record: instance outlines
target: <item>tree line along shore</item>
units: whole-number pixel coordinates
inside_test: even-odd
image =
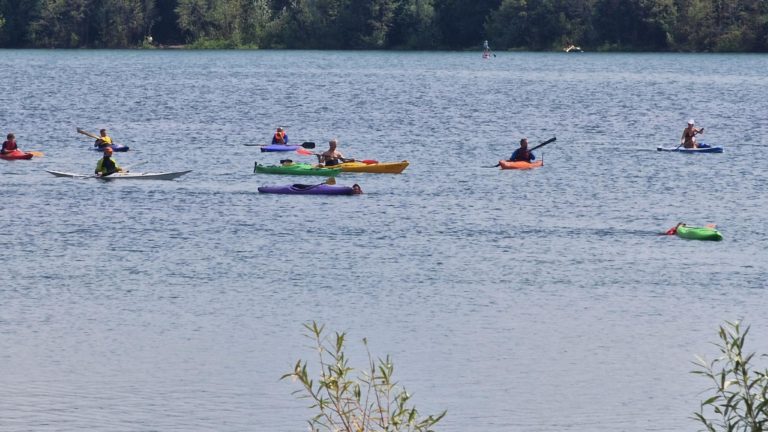
[[[493,50],[559,50],[574,44],[593,51],[768,52],[768,1],[764,0],[0,0],[0,48],[125,48],[178,47],[201,48],[468,50],[481,48],[485,39]]]

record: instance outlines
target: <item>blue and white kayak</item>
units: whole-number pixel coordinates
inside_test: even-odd
[[[692,154],[699,153],[723,153],[724,149],[720,146],[711,146],[706,144],[700,143],[697,148],[672,147],[668,148],[662,147],[657,147],[658,152],[659,151],[675,152]]]
[[[111,144],[113,145],[108,146],[112,148],[113,152],[125,152],[129,150],[129,146],[122,145],[118,144]],[[101,147],[93,146],[90,148],[95,151],[103,152],[105,147]]]

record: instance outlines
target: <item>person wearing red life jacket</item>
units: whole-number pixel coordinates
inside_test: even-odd
[[[278,127],[277,130],[273,136],[271,144],[277,144],[288,145],[288,138],[287,134],[282,127]]]
[[[3,142],[1,151],[0,152],[4,154],[13,152],[19,149],[18,148],[15,138],[15,136],[12,132],[7,135],[7,140]]]

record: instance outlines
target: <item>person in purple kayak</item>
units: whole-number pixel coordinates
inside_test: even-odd
[[[535,155],[530,151],[528,149],[528,142],[527,138],[522,138],[520,141],[520,147],[514,151],[510,157],[509,161],[515,162],[516,161],[521,161],[530,162],[536,159]]]
[[[274,135],[273,136],[271,144],[289,145],[288,144],[288,138],[287,134],[282,127],[278,127]]]
[[[704,129],[703,127],[699,129],[694,127],[695,123],[693,119],[688,121],[687,127],[684,130],[680,141],[680,145],[688,149],[694,149],[699,147],[696,142],[696,135],[703,133]]]

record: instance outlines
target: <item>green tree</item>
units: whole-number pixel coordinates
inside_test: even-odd
[[[53,48],[74,48],[87,45],[91,27],[87,19],[87,13],[90,9],[90,0],[44,0],[41,6],[38,19],[31,24],[31,38],[35,46]]]
[[[34,20],[39,8],[39,0],[0,0],[0,47],[20,47],[25,46],[31,42],[29,39],[29,27]]]
[[[679,0],[677,7],[680,25],[676,28],[675,37],[678,48],[688,50],[707,50],[714,46],[717,32],[714,21],[714,12],[711,1],[703,0]]]
[[[409,406],[411,395],[404,389],[399,387],[393,378],[394,366],[389,356],[374,361],[368,349],[367,339],[362,340],[367,353],[368,365],[357,375],[356,370],[350,366],[346,353],[346,333],[336,333],[331,337],[327,336],[323,326],[313,323],[304,325],[307,337],[313,340],[319,374],[315,380],[310,375],[307,361],[299,360],[292,371],[286,374],[281,378],[297,381],[301,384],[302,389],[295,392],[311,402],[311,407],[318,412],[309,422],[310,430],[316,432],[323,430],[335,432],[431,432],[433,426],[441,420],[446,413],[421,419],[415,407]]]
[[[490,14],[500,6],[502,0],[435,0],[434,6],[435,10],[435,20],[442,36],[442,43],[446,48],[458,49],[481,45],[483,40],[487,38],[485,32],[485,23]]]
[[[91,45],[112,48],[130,47],[139,45],[145,36],[149,35],[156,18],[156,12],[153,2],[146,2],[142,0],[103,0],[99,2],[93,2],[91,6],[89,21],[95,28],[96,34],[93,40],[89,41]]]
[[[392,21],[392,25],[389,31],[387,43],[388,47],[401,48],[426,49],[435,48],[439,46],[439,33],[434,22],[435,12],[432,0],[402,0],[396,5]]]
[[[699,411],[694,413],[694,418],[706,427],[708,432],[734,432],[763,432],[768,430],[768,369],[758,369],[753,364],[756,354],[745,351],[746,339],[749,332],[749,327],[743,330],[738,322],[727,322],[718,329],[720,341],[716,344],[721,354],[716,360],[709,361],[697,356],[696,369],[691,372],[707,379],[711,386],[711,396],[702,402]]]
[[[157,20],[150,33],[158,43],[165,44],[178,44],[184,42],[184,35],[179,27],[178,18],[176,11],[178,4],[177,0],[156,0],[155,4],[157,12]]]

